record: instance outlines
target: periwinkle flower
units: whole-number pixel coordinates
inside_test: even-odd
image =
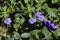
[[[51,23],[51,26],[53,29],[57,29],[59,27],[53,23]]]
[[[12,22],[11,18],[9,18],[5,20],[4,23],[8,25]]]
[[[43,21],[45,17],[43,17],[45,16],[40,13],[42,12],[37,12],[36,15],[40,21]]]
[[[29,23],[32,24],[33,24],[37,21],[36,20],[35,18],[31,18],[30,20],[29,18]]]
[[[42,15],[41,15],[37,18],[41,21],[43,21],[45,17]]]
[[[50,26],[51,22],[50,20],[46,20],[45,23],[47,26]]]
[[[49,31],[52,32],[56,29],[59,27],[53,23],[52,24],[50,20],[47,20],[45,23]]]
[[[36,16],[38,17],[43,14],[40,13],[42,12],[36,12]]]

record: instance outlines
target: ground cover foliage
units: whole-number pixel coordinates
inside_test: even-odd
[[[0,0],[0,40],[59,40],[60,38],[60,0]]]

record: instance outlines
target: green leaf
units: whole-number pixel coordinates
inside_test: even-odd
[[[23,9],[24,11],[25,8],[22,2],[20,0],[19,2],[22,10]]]
[[[17,13],[16,15],[15,13],[15,19],[16,23],[23,24],[25,20],[25,19],[21,14]]]
[[[31,0],[24,0],[25,3],[27,3]]]
[[[50,39],[52,39],[52,36],[50,35],[52,35],[45,26],[42,30],[42,34],[43,32],[45,34],[45,38],[49,40]]]
[[[38,4],[38,0],[34,0],[37,2]]]
[[[21,36],[22,38],[26,38],[30,37],[30,33],[22,33]]]
[[[6,37],[5,40],[14,40],[14,38],[10,37]]]
[[[5,12],[3,12],[4,19],[8,18],[9,14],[8,14]]]
[[[30,32],[33,36],[35,36],[36,39],[39,39],[38,32],[39,34],[40,30],[34,30]]]
[[[52,8],[50,9],[51,8],[47,9],[47,11],[50,17],[57,17],[57,9]]]
[[[60,0],[52,0],[53,5],[55,3],[56,3],[60,2]]]
[[[12,38],[13,37],[15,39],[20,39],[20,36],[18,32],[13,32]]]
[[[25,20],[23,17],[20,21],[21,24],[23,24]]]
[[[41,9],[47,9],[48,7],[49,6],[45,3],[46,4],[42,5]]]
[[[15,6],[16,5],[16,1],[15,3],[16,0],[10,0],[8,1],[12,4],[11,5]]]
[[[13,24],[13,27],[16,29],[20,27],[20,24]]]
[[[39,40],[33,35],[31,35],[29,40]]]
[[[29,17],[32,18],[32,13],[29,13]]]
[[[27,8],[26,6],[28,12],[32,11],[31,10],[31,5],[29,4],[27,4]]]
[[[38,0],[38,1],[39,4],[43,4],[46,0],[41,1],[43,0]]]
[[[7,6],[5,6],[1,8],[3,9],[1,10],[6,11],[7,10]]]
[[[53,32],[55,37],[58,38],[59,35],[60,37],[60,32],[57,28],[57,30]]]
[[[47,5],[44,4],[44,6],[41,5],[47,0],[42,0],[44,1],[40,0],[34,0],[38,3],[34,6],[36,7],[36,11],[41,11],[41,9],[46,7]]]
[[[0,18],[4,17],[3,16],[3,12],[0,12]]]
[[[60,7],[58,9],[60,12]]]

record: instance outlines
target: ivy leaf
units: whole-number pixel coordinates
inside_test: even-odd
[[[15,19],[16,23],[23,24],[25,20],[25,19],[21,14],[17,13],[16,15],[15,13]]]
[[[23,16],[22,19],[20,21],[21,24],[23,24],[25,20],[25,18]]]
[[[7,10],[7,6],[3,6],[5,7],[2,7],[2,11],[6,11]]]
[[[37,2],[38,4],[38,0],[34,0]]]
[[[39,40],[33,35],[31,35],[29,40]]]
[[[3,17],[3,13],[1,11],[0,13],[0,18],[2,18]]]
[[[38,0],[38,1],[39,4],[43,4],[46,0],[41,1],[43,0]]]
[[[40,30],[34,30],[30,32],[32,34],[33,38],[36,37],[34,38],[39,39],[38,32],[39,34]]]
[[[13,26],[16,30],[17,29],[21,26],[18,24],[13,24]]]
[[[49,6],[45,3],[46,4],[42,5],[41,9],[47,9],[48,7]]]
[[[50,35],[52,35],[45,26],[42,30],[42,34],[43,32],[45,34],[45,38],[49,40],[50,39],[52,39],[52,36]]]
[[[25,3],[27,3],[31,0],[24,0]]]
[[[9,14],[8,14],[5,12],[3,12],[4,19],[8,18]]]
[[[57,28],[57,30],[53,32],[55,37],[58,38],[59,35],[60,37],[60,30],[59,32],[60,28],[59,30]]]
[[[60,0],[52,0],[53,5],[55,3],[56,3],[60,2]]]
[[[20,39],[20,37],[19,33],[15,32],[14,31],[12,37],[15,39]]]
[[[26,38],[30,37],[30,33],[22,33],[21,36],[22,38]]]
[[[6,37],[5,40],[14,40],[14,38],[10,37]]]
[[[47,11],[50,17],[57,17],[57,9],[52,8],[50,9],[51,8],[47,9]]]

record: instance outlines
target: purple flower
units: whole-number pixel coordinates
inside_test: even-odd
[[[11,18],[9,18],[5,20],[4,23],[8,25],[12,22]]]
[[[51,23],[51,26],[53,29],[57,29],[59,27],[53,23]]]
[[[53,23],[52,24],[50,20],[46,20],[46,22],[45,23],[49,31],[52,32],[56,29],[59,27]]]
[[[29,23],[32,24],[33,24],[37,21],[36,20],[35,18],[31,18],[30,20],[29,18]]]
[[[44,14],[43,16],[40,12],[37,12],[36,15],[40,21],[43,21],[45,17],[44,18]]]
[[[41,15],[37,18],[41,21],[43,21],[45,17],[42,15]]]
[[[48,26],[50,26],[51,22],[50,20],[46,20],[45,24]]]
[[[42,12],[36,12],[36,16],[38,17],[43,14],[40,13]]]

